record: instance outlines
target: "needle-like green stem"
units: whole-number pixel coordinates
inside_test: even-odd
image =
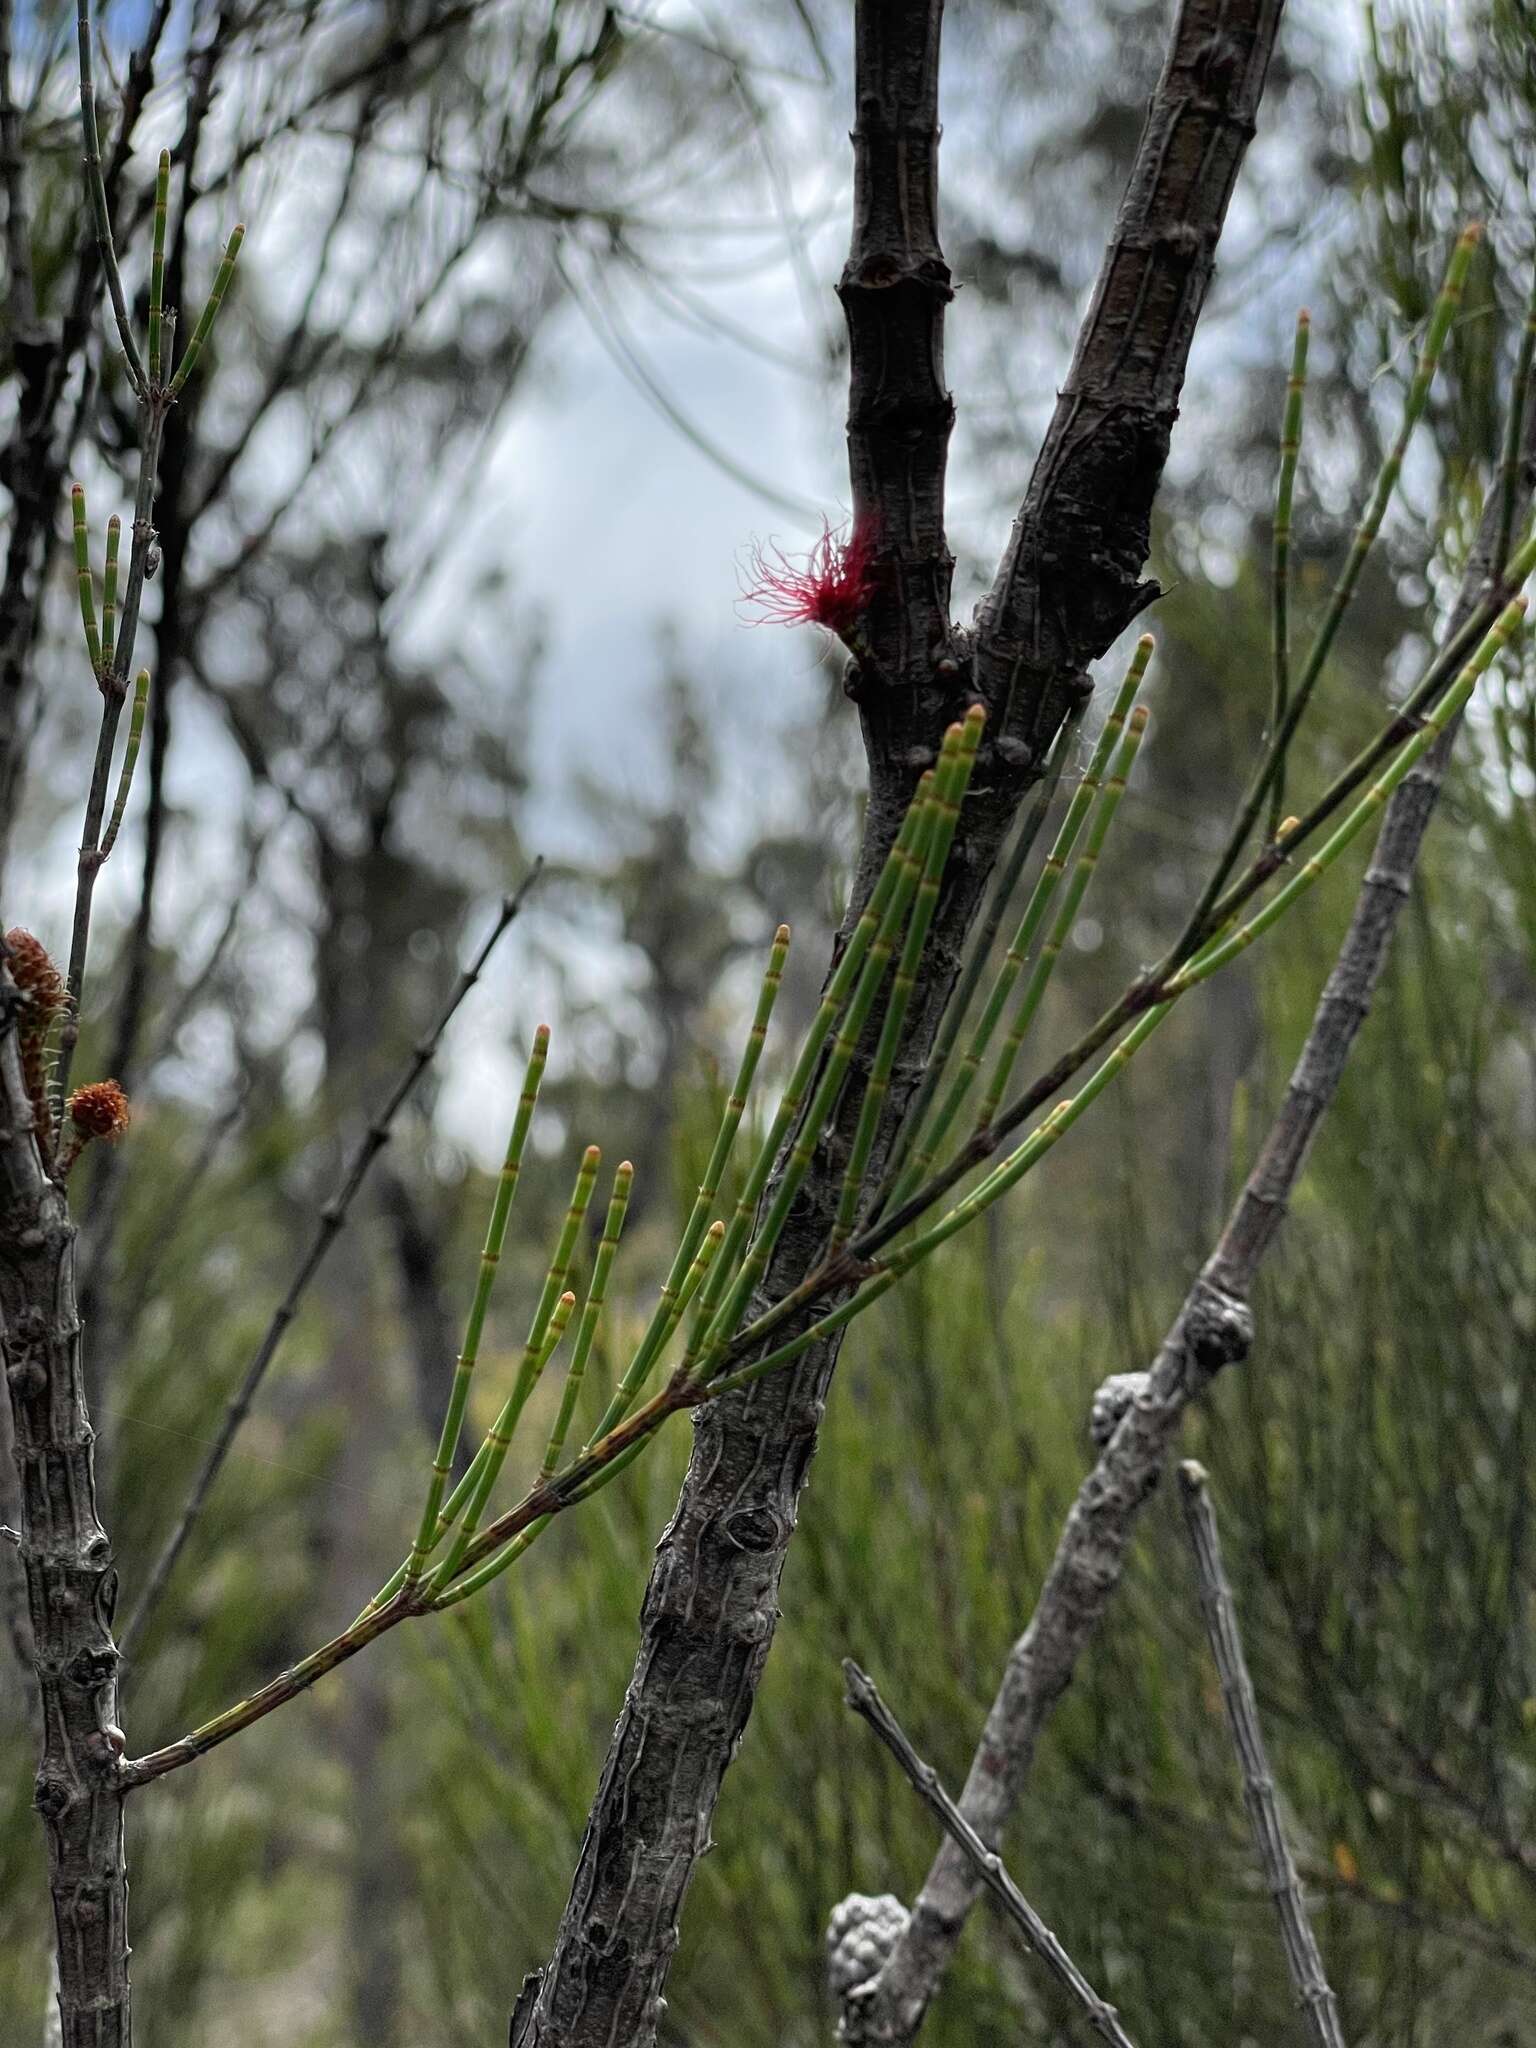
[[[1292,513],[1295,479],[1301,446],[1310,323],[1309,313],[1303,308],[1297,319],[1282,425],[1272,540],[1272,697],[1269,736],[1276,734],[1286,719],[1290,695],[1289,614]],[[1271,783],[1269,837],[1274,838],[1283,815],[1285,763],[1282,759]]]
[[[414,1585],[438,1536],[439,1509],[458,1448],[481,1339],[504,1245],[508,1221],[520,1174],[523,1154],[546,1062],[550,1035],[546,1025],[536,1031],[491,1208],[473,1297],[451,1385],[418,1532],[405,1568],[405,1581]]]

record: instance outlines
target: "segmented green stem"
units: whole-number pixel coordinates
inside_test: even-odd
[[[1272,540],[1272,703],[1269,732],[1271,737],[1279,731],[1289,707],[1289,640],[1290,550],[1294,485],[1302,438],[1310,317],[1305,308],[1298,314],[1282,426]],[[1284,761],[1280,762],[1270,792],[1269,837],[1275,837],[1284,809]]]
[[[85,494],[82,485],[75,484],[71,491],[73,539],[80,607],[85,639],[93,672],[99,679],[103,672],[102,645],[96,618],[93,580],[90,562]]]
[[[1155,644],[1152,635],[1142,635],[1089,759],[1089,764],[1071,800],[968,1045],[950,1081],[930,1130],[923,1134],[894,1192],[893,1205],[898,1207],[926,1177],[968,1097],[1091,808],[1136,693],[1145,676]]]
[[[113,240],[101,158],[95,95],[90,10],[89,0],[77,0],[77,28],[85,178],[95,220],[98,249],[131,386],[141,402],[148,402],[149,394],[128,311],[126,296]]]
[[[840,1195],[839,1207],[831,1241],[834,1248],[851,1234],[868,1171],[868,1167],[905,1028],[907,1014],[960,813],[960,800],[969,779],[983,721],[979,706],[962,727],[962,739],[948,770],[936,780],[932,816],[920,854],[921,874],[890,993]]]
[[[602,1437],[626,1411],[674,1332],[682,1307],[682,1291],[696,1255],[734,1145],[782,981],[790,940],[789,927],[781,925],[777,930],[739,1069],[687,1224],[649,1324],[593,1435]]]
[[[1169,996],[1176,996],[1228,963],[1280,918],[1302,894],[1311,888],[1345,848],[1383,807],[1413,765],[1426,753],[1453,718],[1464,709],[1481,675],[1518,630],[1527,606],[1523,597],[1510,603],[1458,679],[1340,825],[1274,897],[1233,934],[1205,952],[1165,984]]]
[[[1325,664],[1399,480],[1407,445],[1424,411],[1439,361],[1463,294],[1473,255],[1481,237],[1481,228],[1474,223],[1459,235],[1430,319],[1397,434],[1379,472],[1368,506],[1357,528],[1343,569],[1331,594],[1329,605],[1309,653],[1286,720],[1292,732]]]
[[[571,1199],[530,1328],[515,1383],[485,1439],[482,1450],[461,1485],[466,1494],[461,1520],[447,1554],[428,1582],[428,1593],[439,1592],[451,1577],[479,1523],[486,1502],[503,1465],[519,1421],[548,1355],[544,1349],[554,1314],[561,1297],[596,1179],[600,1156],[599,1147],[589,1146],[583,1156]]]
[[[953,725],[946,734],[938,772],[924,779],[920,807],[915,801],[893,850],[894,880],[877,928],[863,958],[858,979],[842,1012],[807,1111],[799,1118],[769,1209],[706,1329],[696,1333],[685,1364],[688,1368],[728,1339],[764,1272],[812,1161],[818,1137],[830,1115],[867,1022],[916,891],[937,791],[947,781],[961,729]]]
[[[1133,708],[1111,772],[1097,801],[1083,850],[1074,866],[1055,919],[1034,966],[1000,1052],[974,1126],[977,1130],[990,1122],[1000,1106],[1020,1050],[1054,972],[1060,954],[1074,926],[1112,826],[1146,728],[1148,714],[1144,706]]]
[[[1475,224],[1458,238],[1428,326],[1397,437],[1382,466],[1324,616],[1286,710],[1250,780],[1224,850],[1172,951],[1174,955],[1199,941],[1202,935],[1221,923],[1219,900],[1284,760],[1329,655],[1398,481],[1407,444],[1422,414],[1481,231]]]
[[[433,1604],[434,1611],[440,1611],[472,1596],[511,1567],[538,1538],[554,1518],[551,1514],[537,1519],[439,1596]],[[622,1475],[657,1440],[653,1431],[641,1437],[600,1468],[565,1504],[568,1509],[586,1501]]]
[[[874,1209],[878,1214],[904,1179],[907,1161],[920,1137],[939,1086],[951,1069],[951,1062],[973,1000],[987,966],[1029,856],[1055,798],[1066,762],[1078,736],[1086,704],[1080,702],[1069,712],[1058,731],[1047,766],[994,885],[987,910],[973,938],[960,980],[946,1008],[942,1028],[912,1101],[911,1108],[894,1143]]]
[[[1519,495],[1520,453],[1524,440],[1526,414],[1530,402],[1533,361],[1536,357],[1536,267],[1533,271],[1525,322],[1522,330],[1506,416],[1499,472],[1500,512],[1493,557],[1495,567],[1502,569],[1513,541],[1516,505]]]
[[[165,246],[171,161],[169,150],[161,150],[158,165],[153,217],[151,270],[147,341],[148,377],[151,386],[158,387],[162,377],[162,325]]]
[[[715,1221],[707,1231],[682,1282],[670,1299],[653,1347],[644,1355],[638,1352],[623,1375],[588,1444],[600,1440],[628,1414],[656,1363],[660,1358],[716,1260],[727,1230],[723,1221]]]
[[[1029,1172],[1143,1045],[1172,1006],[1171,999],[1144,1013],[1074,1098],[1059,1103],[1023,1143],[994,1168],[962,1201],[884,1260],[850,1300],[756,1361],[710,1382],[714,1393],[730,1392],[788,1364],[805,1349],[843,1327],[892,1288],[912,1268],[973,1221]],[[751,1327],[742,1333],[742,1343],[750,1342]]]
[[[520,1175],[523,1154],[546,1063],[550,1033],[542,1024],[535,1034],[490,1213],[474,1293],[448,1397],[418,1533],[404,1569],[403,1580],[412,1584],[421,1576],[427,1556],[440,1536],[439,1509],[458,1448],[480,1342],[502,1253],[510,1211]]]
[[[616,1171],[602,1236],[599,1242],[591,1280],[558,1413],[549,1438],[539,1476],[541,1482],[555,1473],[565,1444],[605,1302],[608,1280],[621,1237],[634,1174],[633,1164],[625,1160]]]
[[[115,514],[109,518],[107,528],[101,630],[101,664],[103,676],[111,670],[114,658],[121,519]]]
[[[208,297],[188,345],[168,387],[168,395],[174,399],[183,388],[208,338],[234,273],[245,231],[244,224],[238,224],[230,236]]]
[[[148,669],[141,669],[136,677],[134,698],[125,749],[112,810],[99,851],[99,861],[104,862],[111,853],[125,813],[143,735],[150,682]]]
[[[924,773],[878,879],[825,988],[768,1131],[759,1146],[737,1202],[720,1255],[701,1295],[684,1369],[692,1369],[731,1277],[736,1272],[773,1166],[799,1116],[828,1037],[860,971],[903,867],[935,781],[931,770]]]

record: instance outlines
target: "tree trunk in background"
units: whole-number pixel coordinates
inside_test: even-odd
[[[989,735],[962,818],[875,1152],[879,1175],[935,1039],[968,931],[1007,830],[1067,709],[1087,687],[1085,671],[1157,592],[1138,581],[1189,347],[1210,279],[1221,223],[1252,127],[1284,0],[1191,0],[1183,7],[1092,305],[999,574],[970,635],[952,628],[943,482],[953,406],[943,378],[942,323],[952,287],[937,232],[939,0],[863,0],[857,11],[854,237],[839,290],[850,335],[849,451],[856,525],[874,540],[880,581],[864,622],[872,657],[852,672],[869,765],[870,800],[845,937],[947,724],[978,697],[989,706]],[[839,1346],[836,1339],[807,1351],[804,1362],[702,1410],[679,1505],[661,1543],[643,1608],[641,1648],[591,1812],[573,1886],[548,1967],[526,1982],[511,2023],[511,2048],[648,2048],[655,2041],[683,1896],[708,1834],[721,1780],[744,1730],[777,1620],[777,1587]],[[814,1264],[826,1240],[861,1091],[856,1072],[777,1249],[761,1300],[779,1296]]]
[[[379,1269],[365,1212],[337,1242],[320,1284],[333,1336],[325,1373],[325,1398],[344,1413],[345,1427],[326,1528],[325,1612],[352,1616],[368,1603],[395,1563],[395,1519],[381,1509],[390,1474],[383,1465],[395,1433],[379,1420],[397,1404]],[[398,1789],[391,1785],[386,1756],[393,1719],[388,1667],[364,1658],[335,1697],[330,1729],[345,1777],[344,1939],[337,1944],[345,1976],[346,2031],[361,2048],[391,2048],[401,2037],[402,1907],[411,1887],[396,1823]],[[399,987],[400,924],[408,899],[399,868],[377,844],[354,855],[326,842],[317,865],[326,912],[317,947],[317,1000],[326,1061],[325,1095],[342,1133],[354,1127],[396,1065],[405,1033],[398,1009],[379,1001],[379,990]]]

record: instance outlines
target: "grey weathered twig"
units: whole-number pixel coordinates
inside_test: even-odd
[[[222,1422],[193,1481],[176,1522],[123,1629],[120,1646],[125,1657],[155,1611],[183,1549],[286,1332],[295,1317],[307,1289],[345,1223],[352,1204],[375,1158],[388,1140],[393,1119],[431,1061],[450,1021],[478,980],[494,948],[518,914],[543,865],[537,860],[515,893],[504,899],[494,926],[459,979],[433,1026],[417,1045],[390,1094],[373,1118],[354,1150],[335,1192],[322,1208],[308,1246],[239,1383],[228,1402]]]
[[[851,1658],[843,1661],[846,1703],[868,1723],[895,1758],[909,1782],[974,1868],[980,1881],[991,1892],[1060,1985],[1077,2004],[1096,2033],[1113,2048],[1136,2048],[1113,2007],[1100,1997],[1010,1876],[1000,1856],[978,1836],[942,1785],[934,1768],[920,1757],[871,1680]]]
[[[1179,1486],[1195,1563],[1200,1604],[1218,1673],[1256,1848],[1280,1921],[1287,1966],[1316,2048],[1345,2048],[1337,2006],[1307,1914],[1300,1877],[1281,1822],[1274,1781],[1258,1716],[1257,1702],[1243,1649],[1232,1592],[1225,1573],[1216,1518],[1203,1467],[1189,1459],[1179,1466]]]
[[[1098,1460],[1079,1488],[1028,1624],[1009,1654],[961,1799],[962,1811],[983,1837],[998,1838],[1025,1787],[1042,1728],[1066,1688],[1118,1585],[1139,1512],[1154,1489],[1186,1410],[1224,1366],[1247,1358],[1254,1335],[1249,1302],[1258,1271],[1282,1223],[1314,1137],[1336,1094],[1350,1050],[1369,1009],[1446,772],[1455,730],[1453,726],[1408,775],[1391,800],[1346,933],[1280,1106],[1242,1193],[1147,1373],[1129,1376],[1106,1418]],[[889,2048],[912,2041],[943,1977],[979,1887],[960,1852],[946,1844],[936,1858],[902,1935],[857,2010],[845,2006],[844,2038]],[[1451,640],[1498,576],[1503,504],[1491,493],[1444,637]],[[1526,389],[1515,518],[1524,517],[1536,482],[1536,422]]]

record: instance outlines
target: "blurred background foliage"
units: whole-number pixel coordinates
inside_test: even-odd
[[[848,26],[841,6],[796,0],[736,27],[701,12],[564,4],[176,8],[150,137],[193,179],[177,261],[196,269],[232,193],[293,213],[290,263],[249,266],[216,374],[167,445],[147,825],[105,932],[85,1066],[121,1072],[140,1110],[130,1146],[92,1161],[82,1205],[104,1494],[130,1599],[348,1141],[520,871],[548,757],[523,736],[540,701],[586,680],[549,672],[515,534],[427,650],[411,598],[451,559],[455,518],[496,422],[516,412],[540,333],[572,294],[641,274],[674,283],[690,225],[724,201],[759,205],[784,235],[763,258],[797,275],[808,76],[817,148],[845,128]],[[1213,1476],[1262,1706],[1349,2039],[1536,2043],[1531,1359],[1536,1334],[1536,711],[1529,674],[1498,683],[1471,721],[1383,989],[1259,1303],[1252,1363],[1221,1383],[1186,1437]],[[1346,876],[1163,1034],[1041,1178],[850,1338],[783,1586],[785,1626],[723,1799],[671,1979],[668,2048],[797,2048],[831,2039],[822,1931],[850,1889],[912,1896],[935,1846],[929,1822],[840,1700],[839,1658],[852,1654],[957,1786],[1086,1458],[1093,1387],[1148,1360],[1253,1151],[1348,914]],[[538,1006],[555,1024],[557,1053],[484,1369],[505,1365],[575,1147],[592,1136],[640,1166],[617,1316],[642,1314],[672,1219],[696,1179],[722,1085],[720,1063],[774,922],[795,925],[792,1026],[813,999],[857,801],[857,747],[831,673],[750,759],[729,710],[742,686],[660,622],[637,618],[633,662],[657,676],[642,734],[602,731],[559,787],[567,850],[483,995],[453,1113],[427,1084],[309,1301],[128,1679],[127,1724],[136,1749],[246,1690],[352,1612],[402,1551],[488,1199],[510,1092],[502,1083]],[[1487,223],[1483,257],[1384,546],[1362,589],[1293,779],[1321,776],[1371,730],[1446,598],[1495,447],[1500,402],[1535,245],[1536,17],[1523,0],[1294,7],[1222,265],[1159,516],[1154,731],[1047,1033],[1083,1020],[1168,938],[1218,842],[1267,705],[1268,503],[1289,328],[1299,301],[1315,316],[1298,534],[1300,611],[1324,594],[1410,365],[1453,228]],[[544,1954],[618,1707],[651,1548],[686,1453],[679,1431],[512,1574],[432,1629],[408,1630],[131,1813],[136,1991],[144,2036],[232,2048],[499,2041],[522,1973]],[[1009,1859],[1075,1956],[1150,2048],[1299,2040],[1269,1902],[1251,1856],[1178,1518],[1170,1500],[1149,1515],[1125,1592],[1049,1732]],[[1078,316],[1159,59],[1164,0],[954,0],[945,87],[962,575],[998,542]],[[0,2048],[40,2041],[45,1941],[24,1696],[8,1666],[0,1739]],[[9,918],[41,923],[80,784],[77,668],[62,578],[7,890]],[[1070,2018],[1001,1928],[979,1915],[926,2032],[937,2048],[1072,2039]],[[75,228],[70,9],[28,17],[39,270]],[[110,470],[129,440],[118,373],[105,361],[92,458]],[[835,414],[841,369],[831,298],[812,402]],[[126,50],[147,10],[107,10],[112,47]]]

